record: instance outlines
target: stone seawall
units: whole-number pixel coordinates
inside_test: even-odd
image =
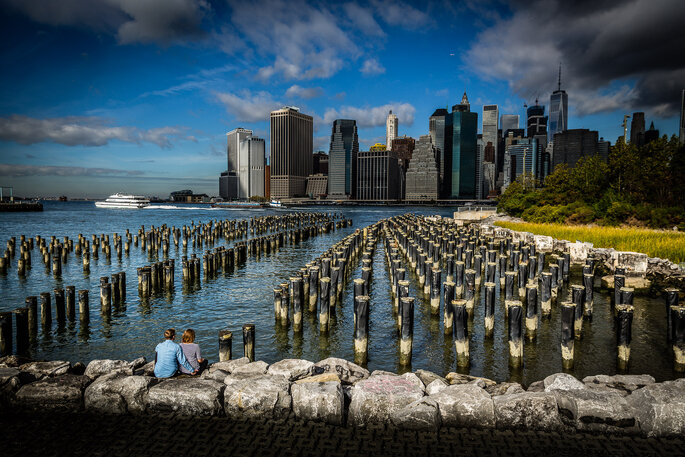
[[[154,378],[153,365],[141,358],[132,362],[117,360],[93,360],[86,366],[63,361],[27,362],[15,356],[0,358],[0,410],[81,411],[110,414],[161,414],[174,413],[190,416],[227,416],[233,418],[291,418],[360,427],[381,423],[414,430],[434,430],[441,426],[552,431],[582,431],[653,436],[685,436],[685,378],[658,383],[649,375],[588,376],[581,381],[568,374],[558,373],[524,387],[517,383],[498,383],[488,379],[453,373],[442,376],[423,370],[401,375],[383,371],[371,372],[344,359],[328,358],[317,363],[296,359],[285,359],[270,365],[262,361],[251,362],[246,358],[215,363],[199,377]]]

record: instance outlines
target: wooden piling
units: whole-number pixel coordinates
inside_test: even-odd
[[[244,324],[242,328],[243,332],[243,341],[244,357],[248,358],[250,362],[255,362],[255,324]]]
[[[228,330],[220,330],[218,335],[219,339],[219,361],[222,362],[226,361],[231,360],[232,356],[232,332]]]

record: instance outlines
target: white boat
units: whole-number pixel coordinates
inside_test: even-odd
[[[142,196],[137,196],[129,194],[116,193],[116,194],[110,196],[104,201],[95,202],[95,207],[108,208],[128,208],[130,209],[143,208],[150,204],[149,198]]]
[[[280,201],[276,200],[271,200],[269,204],[270,207],[280,208],[284,206],[282,204]]]

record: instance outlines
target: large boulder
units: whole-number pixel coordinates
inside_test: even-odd
[[[519,383],[504,382],[493,386],[487,386],[486,391],[492,396],[507,395],[521,393],[526,391],[523,388]]]
[[[608,389],[604,391],[592,389],[581,389],[577,390],[558,390],[554,392],[557,402],[558,408],[563,420],[578,430],[604,432],[614,432],[637,431],[635,413],[634,409],[629,407],[624,396],[617,392]]]
[[[128,376],[119,372],[114,372],[109,374],[101,376],[86,388],[84,395],[84,401],[85,409],[101,413],[120,414],[128,412],[135,414],[143,413],[146,407],[148,392],[151,386],[158,382],[155,378],[143,376]]]
[[[226,388],[224,394],[224,407],[226,414],[230,417],[265,418],[278,418],[286,416],[291,408],[290,382],[284,376],[256,375],[228,375],[225,380]]]
[[[427,395],[434,395],[438,393],[448,386],[448,384],[444,381],[438,378],[435,378],[432,382],[427,385],[425,391]]]
[[[416,370],[415,374],[419,377],[426,387],[430,384],[437,379],[447,384],[449,384],[445,378],[427,370],[420,369]]]
[[[307,420],[321,421],[332,424],[339,425],[343,424],[344,402],[344,396],[341,384],[336,375],[329,373],[313,377],[322,379],[336,376],[335,380],[315,382],[311,381],[312,378],[306,378],[291,384],[292,405],[293,411],[296,417]]]
[[[362,427],[370,423],[386,423],[392,413],[399,410],[424,396],[423,389],[419,388],[414,382],[400,376],[378,375],[363,380],[357,381],[351,390],[351,401],[349,407],[349,424]]]
[[[454,372],[449,372],[445,378],[449,384],[453,385],[466,384],[481,381],[480,385],[489,386],[493,386],[497,384],[495,381],[485,378],[474,376],[462,374]]]
[[[369,371],[356,364],[340,358],[331,357],[316,363],[312,374],[333,373],[338,375],[342,383],[347,384],[353,384],[370,376]]]
[[[658,436],[681,435],[685,434],[685,378],[674,381],[666,381],[662,383],[649,384],[626,397],[626,402],[634,409],[641,431],[650,436]]]
[[[602,389],[607,388],[614,389],[627,395],[634,391],[647,385],[654,384],[655,380],[652,376],[644,374],[642,375],[616,375],[612,376],[604,375],[588,376],[582,379],[587,388],[597,388]]]
[[[82,405],[83,391],[90,382],[90,377],[79,375],[66,374],[61,376],[51,377],[47,377],[41,380],[22,386],[15,395],[15,402],[18,407],[22,408],[42,410],[56,410],[73,412],[81,410]]]
[[[67,374],[70,368],[70,362],[66,361],[49,361],[45,362],[30,362],[20,366],[20,370],[28,373],[39,379],[46,377],[61,376]]]
[[[230,373],[233,374],[258,375],[262,375],[266,373],[269,366],[266,362],[260,361],[255,361],[255,362],[244,364],[233,368]]]
[[[497,396],[493,397],[493,401],[497,428],[505,429],[518,428],[530,430],[557,431],[563,431],[565,428],[558,411],[556,398],[554,393],[542,392],[526,392],[517,394]]]
[[[488,393],[480,387],[474,384],[462,384],[460,385],[452,385],[443,389],[438,393],[429,397],[438,404],[441,419],[443,424],[448,426],[469,427],[495,427],[495,417],[493,401]]]
[[[213,371],[220,370],[225,372],[230,373],[236,368],[243,365],[250,363],[249,358],[245,357],[240,358],[221,362],[217,362],[211,365],[208,370],[211,374]]]
[[[87,366],[84,374],[92,379],[98,378],[100,376],[112,373],[120,373],[126,375],[133,375],[133,366],[130,362],[123,360],[99,359],[91,361]]]
[[[224,384],[211,380],[190,378],[174,378],[166,380],[150,388],[147,397],[147,408],[150,413],[167,413],[172,412],[192,416],[206,416],[219,415],[222,411]]]
[[[585,384],[569,374],[565,373],[556,373],[545,378],[543,382],[545,387],[545,392],[560,391],[564,391],[586,389]]]
[[[282,375],[292,382],[311,375],[314,363],[306,360],[298,359],[283,359],[269,366],[267,372],[270,375]]]
[[[394,425],[401,428],[415,430],[431,430],[436,431],[440,425],[440,416],[438,404],[435,400],[429,397],[423,397],[398,410],[391,413],[390,418]]]
[[[0,366],[0,407],[7,406],[12,399],[14,394],[25,382],[22,382],[22,377],[31,378],[24,381],[29,382],[36,379],[27,373],[22,373],[16,368]]]

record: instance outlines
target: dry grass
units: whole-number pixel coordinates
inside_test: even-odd
[[[685,262],[685,233],[681,232],[663,231],[639,228],[625,228],[594,226],[573,226],[558,224],[503,222],[495,222],[498,226],[518,231],[530,232],[534,234],[550,236],[560,239],[593,243],[594,247],[601,248],[612,248],[622,251],[629,251],[645,253],[651,257],[658,257],[668,259],[676,263]]]

